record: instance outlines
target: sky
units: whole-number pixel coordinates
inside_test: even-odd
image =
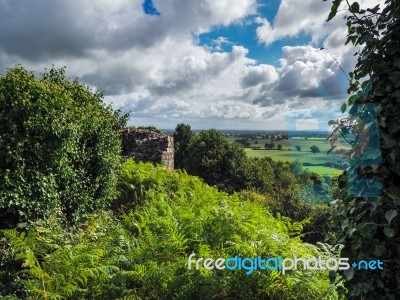
[[[98,0],[0,0],[0,73],[18,64],[39,74],[53,65],[57,68],[66,67],[66,73],[72,79],[77,78],[95,90],[104,91],[104,101],[115,108],[130,113],[129,125],[140,126],[153,125],[162,129],[173,129],[179,123],[188,123],[195,129],[215,128],[219,129],[292,130],[325,130],[330,119],[340,117],[340,107],[346,99],[347,80],[338,64],[348,73],[355,65],[355,46],[345,44],[347,29],[344,18],[346,11],[341,9],[332,21],[326,22],[332,2],[317,0]],[[381,1],[376,0],[360,0],[361,6],[370,6]]]

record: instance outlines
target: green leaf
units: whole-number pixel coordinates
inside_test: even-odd
[[[343,103],[340,109],[343,114],[345,112],[347,107],[346,103]]]
[[[352,13],[359,13],[360,6],[359,6],[358,2],[355,2],[350,6],[349,11]]]
[[[394,165],[395,164],[397,155],[396,156],[396,151],[393,150],[392,152],[387,155],[386,156],[387,161],[392,165]]]
[[[380,5],[379,4],[377,5],[373,8],[372,9],[368,8],[367,11],[373,13],[377,13],[379,10]]]
[[[394,139],[392,135],[388,134],[383,134],[383,139],[382,148],[390,148],[396,145],[397,143],[395,139]]]
[[[348,99],[348,103],[349,105],[353,105],[355,102],[359,97],[358,95],[354,95],[352,96]]]
[[[351,280],[354,276],[354,269],[352,268],[348,268],[350,269],[344,270],[344,274],[347,280]]]
[[[354,45],[357,39],[357,36],[355,35],[349,35],[345,43],[346,46],[350,41],[351,41],[353,45]]]
[[[337,14],[338,8],[340,4],[343,0],[334,0],[333,3],[332,8],[331,6],[331,11],[328,17],[327,21],[329,21]]]
[[[385,235],[390,238],[395,236],[395,230],[393,228],[385,227],[384,230]]]
[[[391,223],[393,219],[397,216],[397,211],[395,210],[389,210],[385,213],[385,217],[389,224]]]

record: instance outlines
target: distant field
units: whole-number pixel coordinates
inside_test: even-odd
[[[277,161],[292,161],[299,160],[304,163],[317,164],[323,164],[327,162],[338,162],[342,160],[339,156],[331,153],[327,156],[326,152],[314,153],[304,151],[298,152],[300,151],[276,150],[253,150],[250,148],[245,148],[247,155],[252,158],[257,157],[264,157],[268,156]]]
[[[311,138],[307,138],[307,140],[322,141],[326,140],[326,138],[318,137],[309,137]],[[302,137],[290,137],[291,140],[303,140],[306,138]]]
[[[265,157],[269,157],[276,161],[287,161],[292,162],[298,159],[300,161],[303,163],[318,164],[323,164],[327,162],[337,162],[341,160],[337,155],[331,154],[328,155],[324,152],[314,154],[309,151],[307,152],[303,152],[283,150],[253,150],[250,148],[245,148],[246,153],[248,157],[253,158],[258,157],[260,158]],[[323,166],[304,166],[304,169],[307,169],[311,172],[317,173],[321,175],[336,176],[342,173],[342,170],[337,169]]]
[[[321,152],[327,152],[330,148],[329,142],[324,138],[310,138],[306,139],[298,137],[294,137],[289,140],[272,141],[274,142],[276,148],[278,145],[282,145],[282,150],[286,150],[290,149],[296,151],[296,147],[297,145],[301,147],[301,152],[310,152],[310,147],[314,145],[318,146]],[[250,143],[251,143],[250,148],[257,147],[264,147],[265,143],[269,143],[272,142],[268,139],[249,139]],[[336,143],[337,147],[347,147],[347,145],[343,144]],[[227,139],[231,142],[233,142],[238,138],[230,137]]]
[[[264,144],[270,142],[270,140],[263,139],[259,139],[257,144],[254,142],[258,139],[251,140],[251,148],[245,148],[247,156],[251,158],[260,157],[258,158],[269,157],[276,161],[287,161],[291,162],[297,160],[297,159],[304,164],[312,164],[312,166],[304,166],[304,169],[308,169],[309,171],[317,173],[321,175],[336,176],[342,173],[344,171],[334,168],[323,166],[326,162],[330,162],[335,163],[344,161],[343,160],[342,156],[334,153],[327,154],[327,152],[330,148],[329,142],[324,138],[310,138],[294,137],[289,140],[274,141],[275,147],[282,144],[282,150],[252,150],[253,147],[264,147]],[[313,153],[310,151],[310,147],[315,145],[320,148],[320,153]],[[296,146],[300,146],[301,151],[297,151]],[[347,145],[340,145],[341,147],[345,147]]]
[[[333,168],[321,166],[306,166],[308,167],[304,167],[304,169],[308,169],[311,173],[312,172],[319,174],[323,176],[327,176],[334,177],[341,175],[343,172],[343,170],[341,170]]]

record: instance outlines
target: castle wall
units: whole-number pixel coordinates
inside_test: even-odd
[[[172,137],[155,132],[148,129],[126,128],[121,131],[122,147],[122,155],[127,158],[131,157],[136,161],[151,162],[161,164],[167,169],[174,169],[174,142]]]

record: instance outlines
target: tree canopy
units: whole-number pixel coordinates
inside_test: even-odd
[[[194,134],[192,130],[190,125],[182,123],[181,123],[176,126],[176,127],[173,134],[174,140],[174,160],[175,168],[183,168],[184,166],[184,159],[188,156],[189,152],[188,148],[191,140]]]
[[[202,178],[209,184],[216,185],[229,191],[244,189],[244,172],[243,167],[246,160],[246,155],[243,149],[236,143],[230,143],[221,133],[214,129],[201,131],[198,135],[193,136],[188,149],[190,155],[185,159],[184,164],[187,170],[190,174],[198,176]]]

